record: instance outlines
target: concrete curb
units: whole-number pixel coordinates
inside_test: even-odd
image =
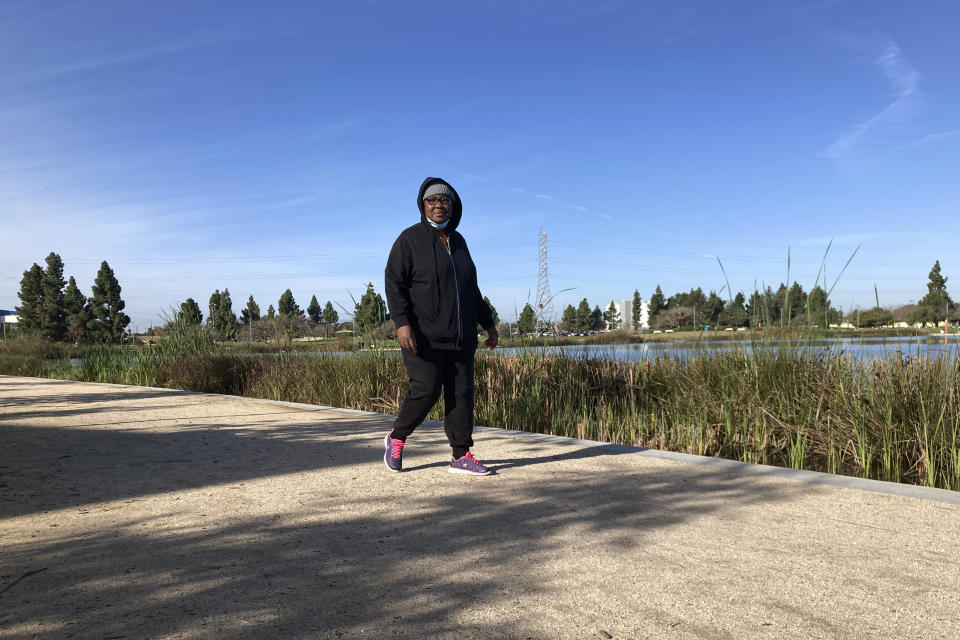
[[[739,461],[588,440],[483,426],[477,425],[477,430],[551,443],[592,447],[602,447],[608,450],[681,463],[708,467],[735,473],[767,476],[812,484],[825,485],[960,506],[960,492],[948,490],[804,470],[798,470]],[[326,411],[371,418],[394,419],[394,415],[335,407],[264,399],[163,388],[107,383],[88,383],[102,386],[152,390],[246,401],[311,411]],[[435,428],[442,428],[442,422],[427,420],[422,424]],[[54,383],[70,384],[75,381],[44,379]],[[17,377],[0,374],[0,378]]]

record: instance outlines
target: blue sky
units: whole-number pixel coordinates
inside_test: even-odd
[[[960,298],[960,205],[960,39],[960,4],[953,2],[523,2],[57,2],[5,1],[0,9],[0,308],[14,308],[22,272],[55,250],[87,294],[101,259],[113,266],[135,325],[144,330],[189,296],[205,308],[212,290],[229,288],[237,313],[252,293],[263,311],[288,287],[303,308],[313,295],[349,308],[370,280],[381,293],[383,265],[396,234],[417,220],[416,189],[428,174],[447,178],[463,196],[463,232],[478,266],[481,288],[505,319],[537,297],[539,227],[548,230],[550,278],[557,311],[584,298],[605,308],[613,298],[648,297],[659,283],[667,295],[697,286],[719,291],[726,285],[716,257],[722,260],[734,292],[786,281],[790,250],[790,279],[812,288],[825,250],[829,285],[857,246],[862,246],[831,295],[835,307],[873,307],[875,283],[883,307],[919,300],[933,262],[939,258],[953,298]]]

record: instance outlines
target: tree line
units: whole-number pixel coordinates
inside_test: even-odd
[[[17,331],[23,334],[38,336],[46,340],[98,343],[121,342],[130,320],[123,310],[126,304],[121,297],[121,287],[113,271],[106,261],[102,262],[94,280],[89,298],[82,293],[74,277],[64,280],[64,263],[58,254],[51,252],[45,259],[46,269],[35,263],[23,273],[18,294],[21,304],[15,308],[18,318]]]
[[[281,295],[275,306],[271,303],[264,314],[251,293],[239,316],[234,312],[230,289],[217,290],[210,296],[206,324],[199,305],[193,298],[189,298],[180,305],[167,325],[178,323],[186,325],[205,326],[217,340],[236,340],[246,330],[251,340],[260,340],[281,334],[291,337],[308,334],[319,328],[326,335],[342,326],[358,333],[368,334],[376,331],[389,320],[389,316],[383,297],[375,291],[372,283],[368,283],[365,292],[358,301],[354,301],[353,320],[341,325],[339,313],[329,299],[322,308],[315,294],[305,310],[300,307],[290,289],[286,289]]]
[[[817,284],[808,292],[795,280],[789,287],[783,282],[775,291],[769,286],[762,290],[755,289],[748,299],[740,291],[732,298],[725,301],[712,291],[706,296],[700,287],[665,298],[659,284],[649,301],[648,321],[653,329],[710,326],[741,327],[772,325],[815,325],[824,327],[840,323],[843,319],[842,314],[830,303],[829,292]],[[947,278],[942,275],[938,259],[929,273],[926,293],[915,307],[908,308],[896,319],[892,311],[881,307],[875,285],[875,306],[862,311],[851,311],[847,320],[854,320],[859,327],[875,327],[892,324],[896,320],[923,325],[941,322],[948,317],[955,321],[960,320],[960,310],[956,309],[946,289]]]
[[[648,302],[648,326],[655,329],[697,328],[707,326],[740,327],[814,325],[826,327],[843,321],[842,313],[831,304],[828,291],[817,284],[808,292],[795,280],[790,286],[782,282],[776,290],[768,286],[761,290],[755,289],[748,299],[741,291],[726,300],[712,290],[707,294],[699,287],[666,297],[658,283]],[[632,326],[624,326],[613,300],[604,312],[599,305],[591,306],[585,297],[576,307],[571,304],[564,309],[555,329],[576,332],[622,329],[640,330],[641,312],[643,303],[639,291],[635,289],[632,302]],[[898,319],[913,324],[935,324],[947,318],[960,322],[960,309],[956,308],[946,289],[947,278],[942,275],[940,263],[936,261],[929,274],[926,294],[915,307],[905,309]],[[856,313],[857,327],[873,327],[891,324],[895,321],[894,313],[880,306],[875,286],[876,306]],[[539,317],[531,304],[527,303],[518,317],[517,330],[521,333],[533,333],[545,319]]]

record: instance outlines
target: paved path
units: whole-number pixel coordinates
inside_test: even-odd
[[[789,477],[658,459],[629,449],[561,439],[527,438],[495,430],[481,430],[475,452],[499,473],[480,479],[446,473],[449,450],[437,425],[426,425],[410,439],[403,474],[389,474],[382,462],[382,439],[390,420],[382,416],[153,389],[0,376],[0,638],[13,638],[562,638],[960,638],[960,507],[953,492],[929,492],[926,499],[813,483]]]

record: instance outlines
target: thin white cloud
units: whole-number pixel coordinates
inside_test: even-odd
[[[553,197],[549,195],[545,194],[535,194],[534,198],[535,197],[540,199],[549,200],[553,200]]]
[[[562,206],[583,212],[587,212],[589,210],[585,207],[584,207],[577,205],[567,204],[563,204]]]
[[[960,129],[955,129],[926,135],[902,146],[901,149],[907,149],[930,146],[955,137],[960,136]]]
[[[875,58],[874,63],[884,74],[894,90],[894,100],[876,114],[854,126],[850,132],[827,146],[819,155],[836,161],[848,158],[859,148],[885,137],[883,134],[890,126],[906,122],[915,115],[922,103],[919,87],[920,75],[912,65],[895,42],[888,40],[884,45],[881,53]]]

